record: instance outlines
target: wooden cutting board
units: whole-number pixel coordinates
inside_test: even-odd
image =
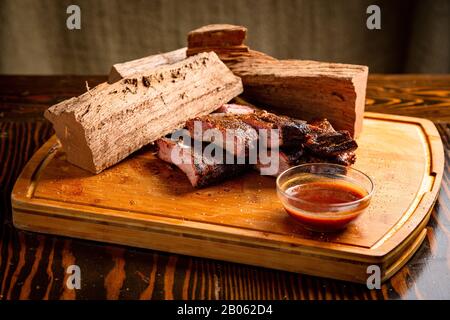
[[[183,173],[156,158],[149,149],[142,150],[115,166],[97,175],[93,175],[68,163],[54,136],[31,159],[16,182],[12,195],[13,219],[16,227],[26,230],[108,242],[236,262],[364,283],[367,278],[367,266],[375,264],[380,267],[383,281],[388,279],[411,257],[425,238],[427,223],[440,186],[444,165],[444,155],[442,142],[434,125],[426,119],[366,113],[363,132],[359,140],[358,159],[355,167],[367,173],[374,179],[376,191],[368,211],[341,233],[333,234],[316,234],[305,230],[291,219],[282,208],[275,191],[275,179],[250,172],[241,177],[205,189],[193,189]]]

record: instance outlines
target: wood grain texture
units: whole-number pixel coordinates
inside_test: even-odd
[[[122,268],[117,268],[118,261],[122,261],[125,274],[119,293],[119,299],[162,299],[166,298],[207,299],[380,299],[450,299],[450,261],[450,193],[449,189],[450,175],[449,165],[450,157],[450,76],[430,76],[426,75],[394,76],[370,76],[367,96],[367,110],[418,116],[425,115],[436,123],[445,147],[446,163],[441,192],[428,225],[427,239],[409,263],[379,290],[368,290],[365,286],[297,274],[210,260],[118,246],[103,245],[93,242],[68,239],[18,231],[11,226],[10,219],[11,215],[9,199],[12,185],[26,162],[37,149],[52,133],[51,126],[41,118],[42,113],[50,104],[85,91],[84,80],[88,79],[90,84],[103,82],[107,77],[20,77],[0,76],[0,163],[1,207],[2,223],[0,237],[0,294],[2,299],[17,299],[21,296],[31,299],[60,299],[64,292],[64,266],[69,261],[75,261],[83,271],[82,289],[75,291],[71,297],[77,299],[105,299],[108,293],[117,290],[105,285],[105,278],[110,274],[112,279],[123,277]],[[34,264],[37,270],[32,272]]]

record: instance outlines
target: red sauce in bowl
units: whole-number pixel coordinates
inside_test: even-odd
[[[347,224],[353,220],[368,207],[370,199],[367,197],[368,193],[364,188],[346,181],[336,180],[319,181],[321,180],[288,187],[284,192],[288,196],[285,208],[289,215],[298,221],[307,228],[316,231],[335,231],[344,228]]]

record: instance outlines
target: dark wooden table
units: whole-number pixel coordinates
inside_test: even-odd
[[[371,111],[429,118],[436,123],[445,146],[446,166],[441,192],[428,227],[428,238],[408,264],[378,290],[368,290],[365,286],[315,277],[236,264],[152,251],[31,233],[16,230],[11,223],[10,193],[15,180],[28,159],[53,133],[50,125],[42,118],[43,110],[54,103],[86,91],[85,80],[90,87],[105,80],[104,76],[81,77],[61,76],[0,76],[0,214],[1,218],[0,249],[0,298],[7,299],[226,299],[450,299],[450,125],[450,75],[435,76],[429,75],[374,75],[370,77],[367,95],[367,110]],[[81,290],[68,290],[65,285],[65,267],[76,263],[81,269]]]

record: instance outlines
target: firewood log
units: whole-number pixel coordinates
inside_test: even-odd
[[[365,98],[368,70],[366,66],[358,65],[320,62],[305,60],[271,60],[264,57],[260,58],[247,56],[242,58],[224,59],[221,54],[222,59],[233,72],[237,76],[241,77],[244,87],[243,97],[250,102],[260,107],[272,110],[285,115],[310,121],[316,118],[327,118],[337,130],[348,130],[353,137],[358,137],[361,131],[365,104]]]
[[[180,127],[189,119],[210,113],[242,92],[242,81],[232,73],[214,52],[198,54],[177,63],[158,67],[130,76],[112,84],[102,83],[80,96],[64,101],[49,108],[45,113],[45,117],[52,122],[57,136],[61,142],[69,162],[94,173],[98,173],[120,161],[143,146],[160,138]]]
[[[227,25],[210,25],[191,31],[188,36],[188,47],[186,52],[187,56],[203,52],[216,52],[219,57],[235,74],[243,79],[244,89],[243,98],[261,107],[297,118],[308,120],[316,118],[327,118],[337,130],[348,130],[354,137],[358,137],[362,129],[368,71],[368,67],[361,65],[345,64],[300,60],[279,60],[257,51],[250,49],[243,43],[246,37],[246,27]],[[136,63],[132,61],[121,64],[123,68],[132,72],[133,67]],[[153,68],[151,64],[142,64],[141,69]],[[122,76],[130,73],[120,72]],[[109,77],[117,77],[116,73]],[[141,60],[153,58],[152,56]]]
[[[221,25],[223,26],[212,25],[214,26],[206,26],[190,32],[189,35],[195,35],[195,42],[190,40],[187,55],[205,51],[215,51],[233,72],[237,76],[241,77],[244,85],[244,98],[260,107],[265,108],[294,117],[309,120],[316,118],[327,118],[337,130],[348,130],[355,138],[361,133],[365,101],[365,97],[368,73],[368,66],[301,60],[279,60],[253,50],[246,51],[241,49],[244,45],[216,47],[212,49],[207,44],[210,37],[210,28],[214,29],[215,35],[215,42],[219,43],[221,36],[227,44],[231,36],[239,26]],[[245,40],[245,35],[240,37]]]

